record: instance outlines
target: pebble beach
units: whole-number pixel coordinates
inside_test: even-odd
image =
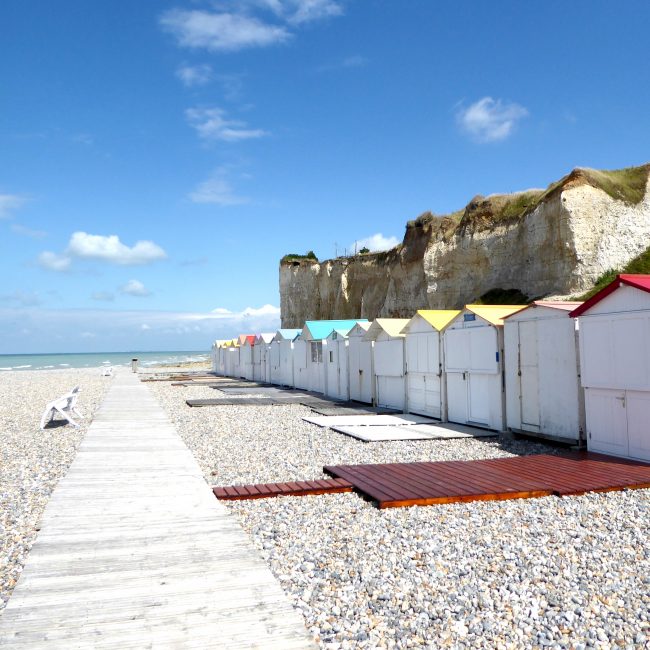
[[[21,573],[28,553],[37,533],[37,524],[51,494],[60,478],[64,476],[110,383],[110,378],[100,376],[99,368],[32,371],[13,371],[0,373],[0,500],[0,611],[3,609]],[[40,430],[40,420],[47,403],[59,397],[79,384],[81,390],[77,405],[85,417],[79,420],[80,427],[56,426]]]
[[[332,650],[355,648],[547,648],[561,649],[650,648],[650,583],[649,520],[650,490],[641,490],[561,498],[553,497],[379,510],[353,493],[225,502],[249,535],[298,609],[320,647]],[[302,421],[311,411],[303,406],[222,406],[188,409],[185,399],[216,398],[225,394],[207,387],[175,387],[167,383],[149,384],[197,459],[209,485],[221,485],[323,478],[322,465],[339,463],[462,460],[557,452],[558,448],[529,441],[461,440],[365,443]]]
[[[648,550],[650,489],[573,497],[484,502],[380,510],[354,493],[224,502],[270,567],[321,648],[332,650],[359,648],[554,648],[561,649],[650,648],[650,554]],[[185,399],[227,397],[221,391],[199,386],[172,386],[170,382],[147,383],[196,458],[209,485],[221,485],[323,478],[323,464],[482,459],[558,451],[555,447],[524,440],[477,439],[365,443],[301,420],[312,412],[301,405],[187,407]],[[7,602],[37,533],[37,522],[55,485],[65,473],[111,381],[96,369],[9,372],[0,375],[2,434],[0,448],[0,609]],[[82,389],[79,405],[85,416],[78,430],[66,425],[40,431],[39,422],[45,403],[79,383]]]

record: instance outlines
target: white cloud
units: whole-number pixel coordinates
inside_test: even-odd
[[[34,230],[20,224],[15,223],[11,225],[11,229],[14,233],[25,236],[37,239],[41,239],[47,236],[47,232],[40,230]]]
[[[143,297],[150,296],[151,292],[145,287],[143,283],[137,280],[132,279],[120,287],[119,290],[121,293],[137,297]]]
[[[81,332],[80,336],[83,338],[90,339],[96,338],[96,334],[92,332],[84,331],[85,332]]]
[[[249,202],[246,197],[236,195],[228,178],[228,170],[224,167],[220,167],[214,171],[210,177],[205,181],[199,184],[188,196],[191,201],[195,203],[208,204],[214,204],[222,206],[237,205],[243,204]]]
[[[386,237],[381,233],[377,233],[365,238],[357,240],[351,244],[350,249],[353,253],[367,247],[371,252],[388,250],[398,245],[401,241],[396,237],[392,236]]]
[[[225,110],[215,107],[212,108],[191,108],[186,110],[185,114],[189,124],[196,130],[200,138],[208,141],[213,140],[220,140],[230,142],[234,142],[262,137],[269,134],[261,129],[252,129],[246,128],[246,123],[239,120],[225,119]]]
[[[112,292],[102,291],[97,292],[93,292],[91,295],[91,299],[96,301],[113,302],[115,297]]]
[[[164,13],[159,20],[163,29],[175,36],[179,45],[191,48],[204,48],[211,51],[234,51],[252,47],[262,47],[284,42],[291,36],[284,26],[265,23],[252,16],[235,13],[213,13],[208,11],[172,9]]]
[[[518,122],[529,114],[527,109],[518,104],[510,102],[504,102],[500,99],[496,100],[490,97],[485,97],[466,108],[460,107],[456,116],[458,123],[463,131],[467,133],[471,138],[480,143],[496,142],[505,139],[511,135]]]
[[[200,64],[198,65],[184,65],[177,68],[176,75],[184,85],[188,87],[205,85],[213,79],[213,71],[211,66],[207,64]]]
[[[322,19],[341,15],[343,11],[341,3],[335,0],[250,0],[249,4],[256,5],[271,10],[274,14],[292,25],[298,25],[311,22]]]
[[[137,310],[81,309],[46,309],[33,306],[14,306],[0,307],[0,353],[8,353],[18,348],[25,352],[60,351],[94,351],[99,344],[104,349],[133,349],[133,345],[141,345],[140,349],[175,350],[208,350],[215,339],[233,338],[242,332],[275,332],[280,326],[280,309],[274,306],[250,307],[240,311],[228,310],[229,314],[206,312],[165,312]],[[79,332],[95,333],[95,339],[81,339]],[[16,325],[17,321],[31,334],[25,336]]]
[[[47,270],[61,272],[69,270],[71,263],[71,258],[65,255],[60,255],[50,251],[44,251],[38,256],[37,261],[38,265]]]
[[[67,255],[80,258],[100,260],[120,265],[144,265],[167,257],[165,252],[160,246],[149,240],[137,241],[132,248],[122,243],[117,235],[106,236],[89,234],[79,230],[72,235],[66,251]]]
[[[25,197],[19,195],[5,194],[0,194],[0,219],[7,219],[11,217],[14,211],[20,208],[26,201]]]
[[[42,301],[37,293],[17,290],[9,294],[0,295],[0,301],[12,303],[27,307],[28,306],[35,306],[40,305]]]

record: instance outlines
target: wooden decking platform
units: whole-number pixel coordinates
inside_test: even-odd
[[[303,621],[235,519],[214,497],[195,460],[148,389],[130,373],[119,371],[66,476],[58,483],[40,523],[41,528],[16,588],[0,618],[0,644],[1,648],[64,650],[94,648],[129,649],[152,648],[274,648],[280,650],[316,647],[307,632]]]
[[[356,491],[377,502],[379,508],[419,505],[428,505],[479,500],[495,500],[538,497],[553,495],[559,496],[578,495],[594,491],[598,492],[628,489],[650,488],[650,464],[585,452],[574,452],[560,455],[535,455],[483,460],[327,466],[323,470],[331,476],[345,479],[353,485]]]
[[[353,491],[353,484],[343,479],[335,478],[309,481],[297,481],[293,482],[230,486],[226,487],[213,487],[213,493],[219,500],[245,500],[276,497],[281,496],[303,496],[349,492]]]

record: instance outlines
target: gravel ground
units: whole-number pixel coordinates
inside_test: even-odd
[[[253,540],[323,648],[650,648],[650,521],[648,517],[650,490],[567,497],[378,510],[354,494],[226,502]],[[193,451],[209,483],[219,485],[321,478],[323,464],[484,458],[557,451],[554,447],[524,441],[506,442],[471,440],[366,443],[302,422],[301,417],[310,411],[302,406],[264,407],[233,406],[188,408],[184,399],[224,396],[218,391],[203,387],[181,388],[162,383],[150,385],[176,424],[181,436]]]
[[[5,372],[0,374],[0,486],[0,611],[4,608],[21,573],[28,553],[36,537],[36,526],[51,494],[58,481],[66,472],[97,408],[112,379],[100,376],[98,369],[68,369],[43,371]],[[81,387],[78,405],[85,418],[80,421],[81,427],[61,426],[40,430],[40,419],[46,404],[76,385]]]

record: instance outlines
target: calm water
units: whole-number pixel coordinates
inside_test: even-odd
[[[178,364],[209,359],[210,355],[204,351],[173,351],[171,352],[119,352],[85,353],[45,354],[13,355],[0,355],[0,371],[19,370],[34,370],[53,369],[98,367],[105,363],[115,366],[130,366],[132,358],[138,358],[140,367],[146,367],[164,363]]]

